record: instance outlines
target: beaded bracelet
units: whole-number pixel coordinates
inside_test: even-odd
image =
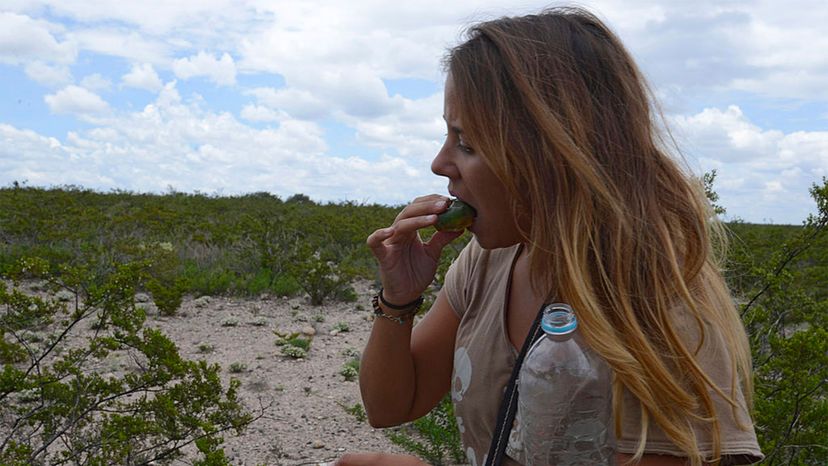
[[[403,306],[395,305],[388,302],[382,296],[383,289],[381,288],[377,294],[372,299],[372,305],[375,315],[389,319],[401,325],[405,324],[405,322],[413,317],[419,309],[425,298],[421,296],[415,300]],[[385,306],[393,310],[405,311],[404,313],[398,316],[388,314],[384,312],[380,306],[380,301]]]

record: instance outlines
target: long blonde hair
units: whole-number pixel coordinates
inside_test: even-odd
[[[556,8],[534,15],[489,21],[471,27],[466,41],[449,52],[446,62],[454,84],[465,134],[513,196],[518,225],[531,225],[523,234],[529,246],[533,289],[570,302],[579,314],[580,327],[588,344],[608,361],[615,373],[614,408],[620,414],[622,386],[627,388],[641,404],[642,435],[635,458],[643,454],[649,420],[653,419],[694,464],[720,459],[720,422],[708,390],[716,392],[737,409],[737,386],[741,386],[749,406],[752,392],[750,351],[745,331],[717,263],[714,245],[721,240],[702,190],[668,153],[654,116],[659,116],[644,78],[618,38],[597,17],[579,8]],[[719,330],[728,348],[733,375],[730,394],[715,386],[696,358],[708,328]],[[692,349],[680,335],[670,311],[678,305],[690,313],[697,324],[701,339]],[[713,432],[714,457],[702,458],[691,421],[708,423]],[[620,415],[616,417],[616,430],[620,430]]]

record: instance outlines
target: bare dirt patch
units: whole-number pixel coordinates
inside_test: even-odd
[[[357,380],[348,381],[339,373],[355,352],[361,352],[369,335],[373,316],[370,310],[370,297],[374,292],[367,281],[354,285],[359,297],[356,303],[332,303],[313,307],[305,297],[288,299],[264,296],[258,299],[214,297],[185,300],[175,317],[158,316],[150,303],[143,304],[150,315],[146,325],[159,328],[177,344],[183,357],[221,364],[225,385],[232,377],[241,380],[240,396],[253,411],[264,408],[263,415],[238,436],[232,433],[225,434],[225,452],[233,465],[310,465],[333,460],[345,452],[362,451],[403,452],[400,448],[390,442],[382,431],[371,427],[345,409],[361,403]],[[282,355],[275,332],[301,332],[314,333],[307,358],[295,359]]]

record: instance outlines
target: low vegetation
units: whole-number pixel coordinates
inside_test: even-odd
[[[300,194],[284,200],[263,192],[231,198],[172,192],[162,195],[121,192],[101,193],[74,187],[44,189],[15,185],[0,190],[0,410],[0,464],[136,464],[169,462],[190,444],[202,455],[193,464],[228,464],[221,446],[223,432],[243,429],[256,417],[237,401],[238,382],[220,385],[221,367],[182,358],[172,339],[145,325],[146,300],[151,300],[161,315],[175,315],[185,295],[193,296],[195,306],[210,296],[306,296],[314,305],[330,301],[353,302],[357,296],[350,284],[357,278],[375,279],[375,264],[363,241],[372,230],[390,224],[398,208],[351,203],[319,204]],[[732,242],[724,266],[725,275],[738,301],[751,341],[755,367],[755,421],[766,464],[828,465],[828,234],[828,181],[811,189],[818,209],[801,226],[728,224]],[[449,400],[445,400],[428,416],[389,434],[394,442],[436,464],[463,460]],[[311,357],[312,335],[276,334],[276,344],[286,359]],[[445,249],[433,289],[426,295],[426,310],[450,265],[470,236],[465,235]],[[346,380],[355,380],[360,357],[356,351],[338,373]],[[94,337],[80,343],[71,337],[77,328],[94,329]],[[324,314],[294,315],[297,321],[323,323]],[[114,367],[106,362],[125,354],[134,364]],[[225,373],[236,374],[248,370],[242,363],[230,364]],[[346,407],[356,418],[365,420],[361,404]],[[337,332],[349,332],[347,323],[337,322],[330,327]],[[205,341],[197,347],[202,355],[215,349]],[[704,178],[712,200],[714,175]],[[229,315],[221,325],[241,325]]]

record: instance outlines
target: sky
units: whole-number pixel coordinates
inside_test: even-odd
[[[400,205],[426,193],[447,194],[447,181],[429,171],[446,131],[442,117],[443,57],[447,48],[459,43],[467,26],[486,19],[536,12],[555,3],[524,1],[351,0],[347,1],[129,0],[118,2],[99,0],[2,0],[0,12],[0,187],[16,183],[44,187],[72,185],[103,191],[116,189],[138,192],[197,192],[210,195],[232,195],[264,191],[286,198],[299,192],[321,202],[347,201]],[[816,209],[807,189],[828,175],[828,4],[825,0],[699,0],[681,1],[601,0],[578,3],[597,14],[619,35],[649,80],[685,162],[695,175],[717,170],[714,188],[727,212],[723,218],[758,223],[799,224]]]

